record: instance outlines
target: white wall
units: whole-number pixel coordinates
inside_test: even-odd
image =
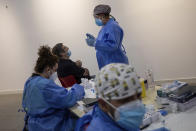
[[[154,71],[156,81],[157,80],[168,79],[187,78],[196,77],[196,58],[195,60],[196,52],[195,53],[196,45],[196,1],[194,0],[132,0],[128,0],[123,3],[124,7],[122,13],[123,21],[121,22],[124,28],[125,32],[125,42],[129,51],[129,57],[132,61],[133,65],[137,68],[137,71],[141,73],[145,70],[146,66],[150,66]]]
[[[147,66],[151,67],[154,70],[155,80],[168,79],[174,79],[181,78],[196,77],[196,62],[194,49],[196,49],[196,24],[196,1],[194,0],[57,0],[7,0],[8,4],[8,9],[5,8],[5,4],[6,0],[0,0],[0,59],[1,63],[0,70],[0,90],[6,90],[23,89],[24,81],[31,75],[37,57],[36,53],[39,46],[43,44],[47,44],[51,46],[59,42],[64,42],[72,51],[72,59],[82,59],[84,66],[88,67],[94,75],[98,70],[95,53],[94,49],[87,46],[84,40],[86,32],[92,33],[97,36],[99,29],[94,23],[92,13],[94,6],[100,3],[110,4],[112,8],[112,13],[123,28],[125,33],[124,40],[124,44],[128,53],[128,56],[132,64],[140,75],[144,76],[144,72]]]

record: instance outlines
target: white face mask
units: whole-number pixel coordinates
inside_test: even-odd
[[[50,77],[49,79],[55,81],[57,78],[57,72],[54,72]]]

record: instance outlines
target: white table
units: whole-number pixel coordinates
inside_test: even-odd
[[[196,106],[184,112],[172,113],[168,114],[165,118],[165,127],[171,130],[172,131],[196,131]],[[154,102],[156,95],[156,90],[161,87],[156,87],[156,89],[152,91],[147,91],[147,95],[146,97],[142,99],[143,103],[147,104],[151,104],[155,105],[155,107],[157,106],[155,100]],[[72,113],[73,112],[80,117],[81,117],[86,113],[77,105],[72,108],[71,109]],[[147,128],[142,131],[147,131],[155,129],[162,127],[163,127],[163,124],[159,121],[157,122],[152,124]],[[84,104],[81,101],[80,105]]]
[[[171,113],[164,117],[165,119],[165,127],[171,130],[172,131],[196,131],[196,106],[184,112]],[[158,106],[155,101],[157,95],[156,91],[161,87],[157,86],[156,86],[155,90],[149,90],[147,91],[147,95],[144,99],[143,97],[143,103],[148,104],[152,104],[156,106],[154,107],[158,107]],[[156,129],[164,126],[163,125],[160,121],[157,122],[152,124],[147,128],[144,131]]]
[[[171,130],[172,131],[196,131],[196,106],[184,112],[174,113],[168,114],[165,118],[165,127]],[[145,131],[149,130],[156,129],[163,126],[164,125],[160,122],[156,122],[156,123],[151,124],[149,127],[144,130]]]

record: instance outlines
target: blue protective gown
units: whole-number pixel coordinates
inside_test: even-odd
[[[107,25],[103,26],[99,33],[95,43],[96,55],[99,68],[100,69],[106,65],[112,63],[120,63],[129,64],[129,62],[124,50],[122,49],[123,31],[116,21],[114,19],[110,19],[106,24]]]
[[[28,125],[29,131],[68,131],[73,130],[74,126],[74,120],[70,118],[70,113],[68,109],[68,108],[73,106],[76,102],[76,95],[75,90],[72,90],[68,91],[64,88],[57,85],[51,80],[44,78],[40,76],[33,76],[35,77],[31,77],[26,81],[23,94],[23,98],[22,105],[28,116],[29,116],[28,121]]]
[[[75,131],[140,131],[140,129],[132,129],[128,130],[124,129],[117,124],[111,117],[104,112],[96,105],[95,104],[94,110],[88,113],[78,120],[76,126]],[[170,131],[164,128],[160,128],[152,131]]]

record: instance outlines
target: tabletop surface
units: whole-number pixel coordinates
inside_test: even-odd
[[[184,112],[171,113],[164,117],[165,120],[165,127],[171,130],[172,131],[196,131],[196,106]],[[142,98],[143,103],[147,105],[149,104],[153,104],[155,108],[158,108],[158,106],[155,100],[157,95],[156,94],[157,89],[161,88],[159,87],[161,86],[156,86],[155,89],[150,89],[146,91],[146,97],[144,98]],[[77,105],[72,108],[71,107],[71,111],[78,115],[80,117],[82,117],[85,113],[82,107],[82,106],[84,103],[80,101]],[[152,124],[147,128],[142,131],[146,131],[156,129],[164,126],[161,121],[158,121]]]
[[[162,118],[165,120],[165,127],[171,130],[172,131],[196,131],[196,106],[194,106],[194,107],[184,112],[170,113],[165,117]],[[160,86],[156,86],[154,90],[152,89],[146,91],[146,95],[148,95],[144,98],[142,100],[144,104],[152,104],[157,108],[158,106],[155,100],[157,95],[156,90],[157,92],[157,89],[161,88]],[[162,122],[161,121],[157,121],[149,126],[149,127],[142,131],[146,131],[156,129],[164,126]]]

